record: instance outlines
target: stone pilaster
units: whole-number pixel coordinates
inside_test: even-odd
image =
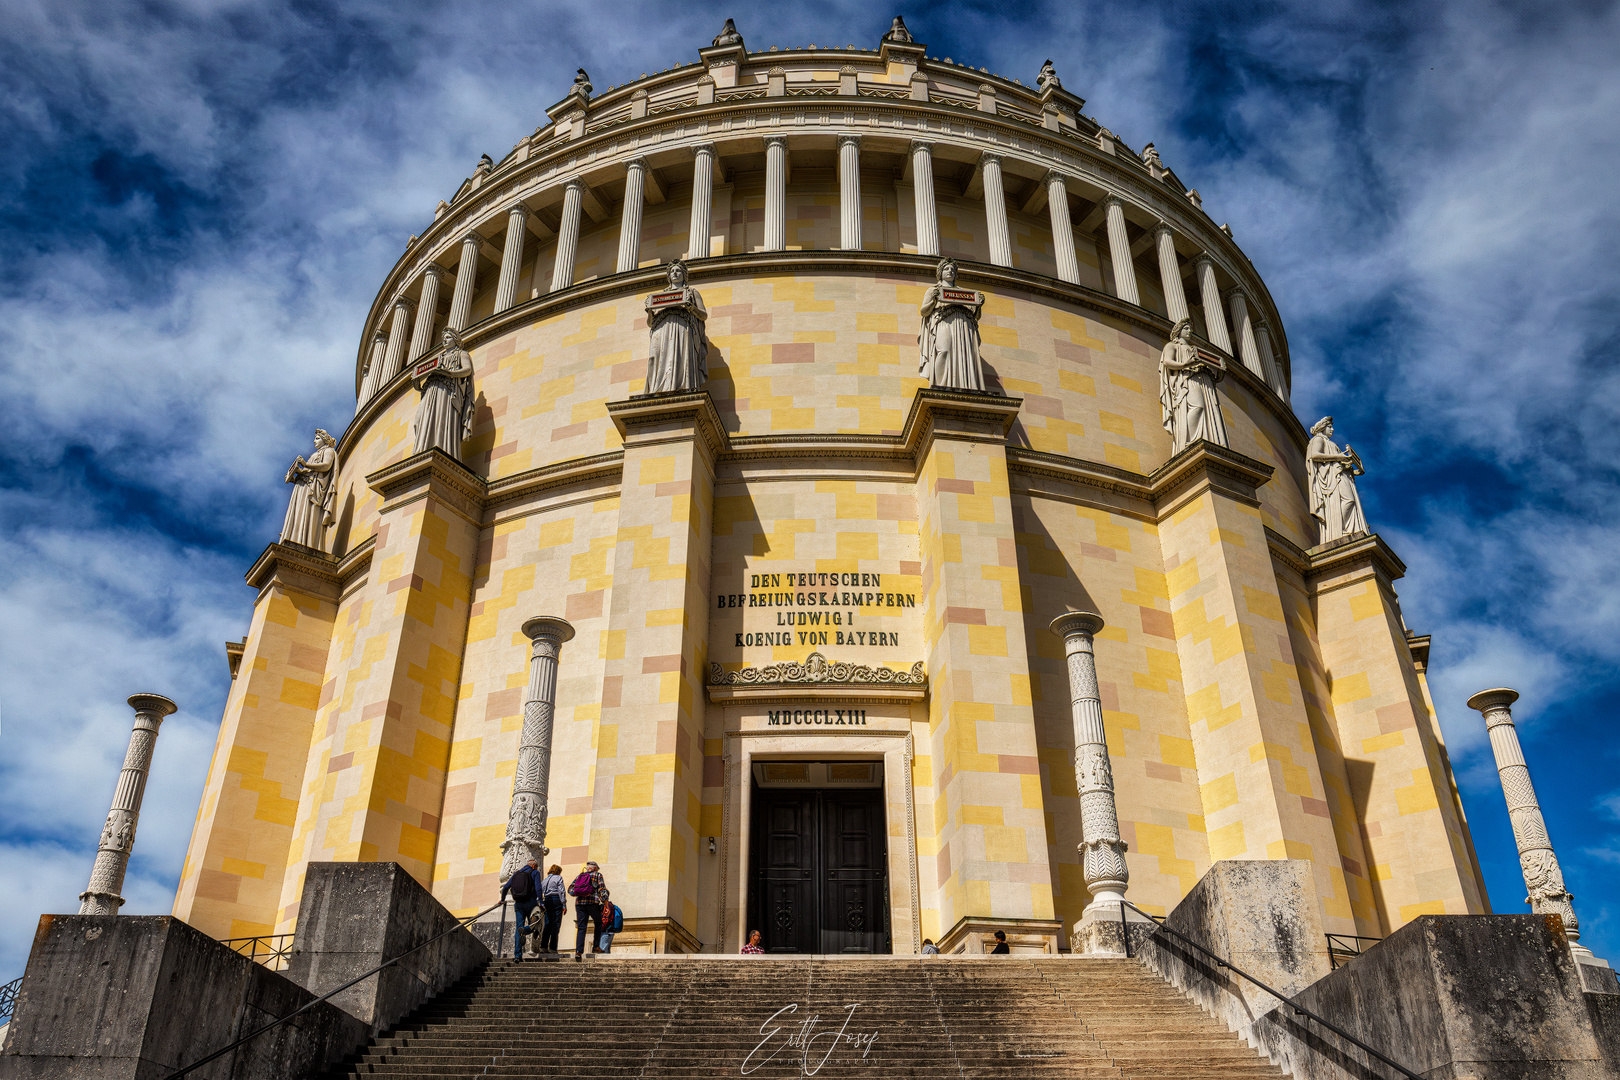
[[[1056,263],[1057,275],[1063,281],[1077,284],[1080,279],[1071,218],[1067,197],[1067,189],[1064,177],[1056,171],[1048,171],[1042,181],[1046,187],[1048,210]]]
[[[545,846],[555,698],[561,646],[574,637],[574,627],[559,617],[540,617],[527,620],[521,629],[531,642],[530,668],[506,834],[500,878],[504,881],[530,860],[541,863],[550,850]]]
[[[555,292],[572,286],[583,208],[584,182],[576,178],[569,181],[565,187],[560,223],[555,246],[555,254],[550,292]]]
[[[246,576],[258,593],[238,670],[231,684],[199,815],[181,874],[173,915],[217,938],[255,936],[274,932],[317,715],[330,688],[324,685],[343,582],[366,571],[373,547],[369,542],[342,559],[280,542],[268,546]]]
[[[344,601],[351,615],[334,646],[315,727],[277,923],[285,930],[295,921],[305,864],[321,861],[396,861],[423,885],[430,885],[460,679],[484,495],[484,481],[436,448],[381,469],[366,478],[381,502],[369,578]]]
[[[1159,534],[1211,860],[1300,858],[1312,863],[1328,929],[1339,933],[1356,933],[1326,793],[1288,638],[1276,568],[1271,558],[1256,491],[1272,475],[1271,467],[1202,440],[1181,452],[1153,474]]]
[[[1174,231],[1162,221],[1154,229],[1154,237],[1160,269],[1161,279],[1168,317],[1173,324],[1188,317],[1189,313],[1174,242]]]
[[[785,197],[787,177],[787,138],[783,136],[767,136],[765,140],[766,160],[765,202],[763,240],[764,249],[768,251],[782,251],[786,247],[785,228],[786,215]]]
[[[840,201],[840,247],[845,250],[860,250],[862,246],[862,237],[860,169],[860,136],[847,134],[838,136],[838,162]]]
[[[1556,914],[1562,918],[1564,932],[1572,951],[1582,963],[1607,966],[1581,944],[1578,920],[1545,824],[1511,714],[1511,706],[1520,696],[1513,689],[1499,688],[1478,692],[1467,701],[1468,706],[1482,713],[1499,774],[1528,895],[1525,900],[1536,914]]]
[[[429,263],[423,271],[420,293],[410,346],[409,359],[413,360],[423,355],[434,347],[433,330],[437,315],[439,288],[446,271],[436,263]]]
[[[932,161],[932,144],[924,141],[912,141],[909,150],[912,174],[917,251],[919,255],[939,255],[939,234]]]
[[[622,273],[635,269],[638,261],[641,237],[647,163],[644,158],[634,158],[625,162],[626,170],[626,181],[621,213],[621,220],[615,272]]]
[[[923,624],[930,684],[928,754],[931,759],[938,830],[937,881],[923,883],[924,893],[934,889],[939,932],[930,935],[953,948],[974,925],[990,920],[1020,926],[1055,945],[1057,937],[1025,631],[1025,612],[1006,462],[1006,438],[1020,406],[1020,399],[926,388],[918,391],[904,432],[918,457],[916,497],[924,599]]]
[[[116,915],[124,900],[121,894],[128,862],[133,846],[151,758],[162,720],[177,710],[175,703],[166,697],[154,694],[136,694],[127,699],[136,714],[125,758],[101,837],[86,891],[80,894],[80,915]]]
[[[522,262],[529,209],[521,200],[508,208],[506,234],[493,312],[499,313],[515,305],[517,284]]]
[[[462,239],[456,280],[447,324],[449,328],[459,331],[466,327],[476,287],[478,262],[483,239],[477,232],[469,232]]]
[[[1217,280],[1214,260],[1207,252],[1203,252],[1194,258],[1195,272],[1199,281],[1201,301],[1203,306],[1206,325],[1206,336],[1211,343],[1230,354],[1232,350],[1232,343],[1229,335]]]
[[[617,538],[610,558],[613,582],[607,639],[616,643],[606,662],[589,827],[590,858],[600,862],[617,902],[639,918],[671,920],[690,937],[697,924],[699,839],[689,807],[701,804],[703,779],[703,674],[706,670],[711,548],[714,460],[726,441],[721,421],[707,392],[636,397],[607,406],[625,440]]]
[[[1012,260],[1001,159],[998,155],[986,153],[981,156],[984,197],[991,262],[997,266],[1012,267]]]
[[[1103,200],[1116,295],[1121,299],[1139,306],[1140,300],[1130,242],[1127,234],[1123,199],[1111,194]]]

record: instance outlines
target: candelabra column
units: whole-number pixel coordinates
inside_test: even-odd
[[[1119,827],[1094,656],[1094,636],[1105,624],[1100,616],[1087,612],[1069,612],[1054,620],[1049,629],[1063,640],[1070,684],[1075,750],[1075,775],[1080,798],[1082,839],[1079,846],[1085,884],[1092,897],[1084,912],[1084,920],[1118,919],[1129,879]]]
[[[1198,254],[1195,260],[1195,269],[1199,283],[1208,340],[1228,354],[1232,354],[1232,343],[1227,331],[1226,320],[1217,283],[1213,258],[1207,252]]]
[[[478,260],[483,239],[477,232],[468,232],[462,240],[456,281],[447,326],[458,331],[464,329],[470,314],[477,275]]]
[[[637,157],[626,162],[626,183],[621,214],[621,222],[616,267],[616,272],[621,273],[635,269],[638,261],[645,191],[646,160]]]
[[[787,140],[785,136],[769,136],[765,138],[766,156],[766,182],[764,231],[763,246],[766,251],[785,251],[785,196],[787,165]]]
[[[176,704],[168,698],[154,694],[137,694],[127,699],[136,715],[123,766],[100,840],[97,854],[86,891],[80,894],[80,915],[115,915],[124,901],[121,892],[134,839],[154,746],[162,719],[178,710]]]
[[[1116,294],[1120,299],[1139,306],[1140,300],[1133,259],[1124,216],[1124,201],[1116,195],[1109,195],[1104,200],[1106,223]]]
[[[524,622],[521,630],[531,641],[530,669],[506,837],[502,845],[503,857],[500,879],[504,881],[530,860],[541,861],[549,850],[544,844],[547,821],[547,807],[558,661],[562,644],[573,638],[575,630],[566,620],[556,617],[537,617]]]
[[[432,332],[437,312],[439,290],[442,278],[446,271],[436,263],[428,263],[423,272],[420,296],[410,344],[409,358],[413,360],[429,351],[433,347]]]
[[[687,259],[704,258],[711,256],[712,203],[715,149],[712,143],[694,145],[693,188]]]
[[[1559,914],[1573,954],[1585,962],[1597,961],[1589,949],[1579,943],[1579,924],[1550,840],[1509,708],[1520,695],[1510,688],[1484,689],[1468,699],[1467,706],[1482,713],[1498,770],[1527,891],[1526,900],[1536,914]]]
[[[860,177],[860,137],[856,135],[842,135],[838,137],[840,198],[840,247],[845,250],[860,250],[862,246],[861,198]]]
[[[935,190],[931,156],[932,144],[924,141],[915,141],[910,144],[915,213],[917,254],[935,256],[939,255],[939,234]]]
[[[1062,175],[1054,171],[1049,171],[1043,181],[1047,188],[1048,208],[1058,277],[1063,281],[1079,284],[1079,273],[1073,231],[1068,204],[1066,183]]]
[[[991,262],[995,265],[1009,267],[1013,265],[1003,179],[1001,157],[986,153],[981,158],[983,187]]]
[[[581,224],[584,184],[577,178],[568,182],[565,188],[560,225],[556,241],[554,266],[550,291],[554,292],[571,287]]]
[[[1172,324],[1188,317],[1189,313],[1175,248],[1173,230],[1162,221],[1153,230],[1161,274],[1161,279],[1168,317]]]
[[[508,210],[507,227],[494,307],[496,314],[506,310],[515,305],[517,284],[522,262],[529,209],[523,202],[516,202]]]

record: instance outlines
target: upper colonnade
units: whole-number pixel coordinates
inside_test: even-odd
[[[1063,89],[1049,63],[1035,87],[927,54],[925,46],[890,35],[873,51],[850,47],[748,51],[739,38],[698,50],[700,59],[595,95],[584,71],[541,126],[498,162],[486,157],[393,268],[368,315],[356,373],[359,408],[403,376],[408,363],[433,350],[444,327],[462,332],[470,347],[513,309],[567,306],[573,287],[683,255],[689,261],[828,249],[877,267],[897,254],[947,255],[1061,283],[1075,300],[1145,320],[1159,328],[1187,317],[1208,344],[1238,360],[1286,404],[1291,377],[1285,339],[1270,295],[1242,252],[1150,145],[1138,155],[1082,111],[1085,101]],[[789,197],[806,186],[837,191],[836,229],[789,228]],[[645,212],[671,202],[689,206],[685,244],[665,226],[651,252]],[[941,237],[941,203],[982,213],[982,237]],[[585,267],[579,260],[582,238],[615,230],[618,240]],[[887,185],[899,204],[893,219],[871,194]],[[751,213],[744,192],[763,208]]]

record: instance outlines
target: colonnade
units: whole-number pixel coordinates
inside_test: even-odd
[[[1191,258],[1210,342],[1245,365],[1286,402],[1289,393],[1273,349],[1268,324],[1253,317],[1242,286],[1221,292],[1214,255],[1202,250]],[[430,351],[444,267],[432,261],[420,273],[420,300],[414,302],[401,292],[377,330],[360,393],[360,405],[395,378],[405,364]],[[1057,278],[1075,285],[1081,280],[1068,196],[1069,175],[1050,169],[1023,207],[1033,214],[1045,205],[1051,230]],[[970,187],[982,190],[991,264],[1013,267],[1002,157],[988,150],[980,155]],[[914,140],[907,149],[907,169],[912,183],[917,254],[940,254],[932,141]],[[790,150],[788,136],[765,136],[765,182],[763,251],[785,251]],[[1127,200],[1109,191],[1099,203],[1112,269],[1115,296],[1129,304],[1142,304],[1126,216]],[[839,248],[859,251],[863,245],[860,173],[862,136],[849,134],[838,136]],[[687,258],[710,256],[714,183],[719,165],[714,143],[693,145],[691,216]],[[582,177],[564,183],[549,292],[573,286],[583,211],[589,191]],[[636,269],[649,179],[649,162],[640,156],[627,160],[615,273]],[[493,310],[497,314],[520,303],[516,288],[527,234],[537,222],[527,202],[509,205]],[[465,329],[476,293],[480,254],[495,249],[477,230],[462,236],[447,328]],[[1168,318],[1173,322],[1190,316],[1173,228],[1161,220],[1151,230]],[[593,217],[602,217],[593,195]]]

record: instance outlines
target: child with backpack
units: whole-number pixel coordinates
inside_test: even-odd
[[[598,943],[599,951],[604,954],[609,954],[614,936],[623,929],[623,913],[621,908],[611,902],[609,890],[603,890],[603,906],[601,918],[601,932]]]

